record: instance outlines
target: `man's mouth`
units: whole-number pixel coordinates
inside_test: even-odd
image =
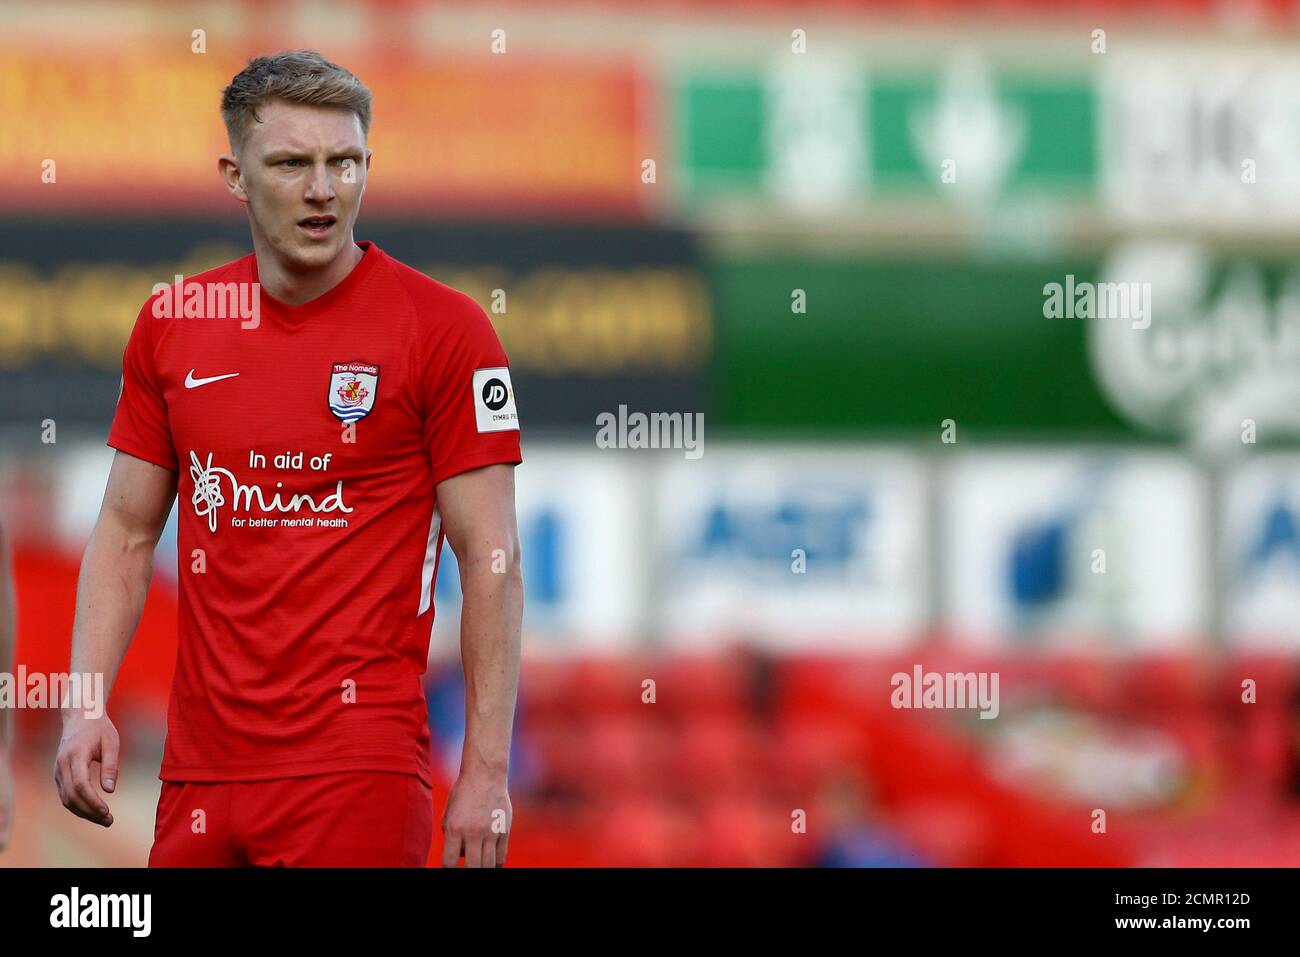
[[[309,236],[313,238],[323,238],[328,235],[336,221],[336,217],[332,215],[309,217],[299,221],[297,225]]]

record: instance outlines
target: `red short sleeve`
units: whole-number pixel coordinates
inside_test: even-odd
[[[517,464],[521,462],[519,421],[507,357],[488,316],[473,298],[458,292],[449,301],[450,314],[439,322],[422,360],[424,366],[419,373],[425,399],[424,444],[429,453],[434,485],[457,474],[492,464]]]
[[[122,387],[107,443],[110,447],[173,471],[178,471],[178,464],[169,424],[165,399],[156,377],[154,361],[153,322],[150,299],[140,311],[124,351],[122,371]]]

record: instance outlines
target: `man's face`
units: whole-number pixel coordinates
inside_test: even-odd
[[[261,234],[288,268],[305,271],[322,267],[336,259],[352,241],[353,226],[358,215],[370,158],[359,116],[347,109],[298,104],[276,99],[262,104],[258,111],[261,122],[254,122],[246,134],[238,159],[239,181],[243,188],[235,193],[247,203],[254,232]]]

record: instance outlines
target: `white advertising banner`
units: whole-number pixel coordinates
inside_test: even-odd
[[[1199,470],[1178,455],[1102,453],[1046,450],[972,453],[951,460],[943,476],[944,586],[942,615],[955,642],[984,649],[1085,647],[1135,651],[1187,647],[1205,639],[1210,609],[1209,504],[1207,485]]]
[[[926,485],[922,458],[892,451],[787,445],[713,446],[698,461],[664,461],[655,494],[653,610],[664,642],[696,648],[718,642],[743,641],[783,650],[812,651],[820,647],[869,650],[899,646],[916,639],[928,620]]]
[[[1229,646],[1257,650],[1300,650],[1300,457],[1292,455],[1267,455],[1237,465],[1225,476],[1222,488],[1219,576],[1224,588],[1224,630]]]
[[[1177,223],[1250,228],[1293,226],[1300,220],[1300,170],[1294,160],[1300,151],[1300,65],[1291,49],[1257,47],[1239,50],[1182,44],[1131,47],[1098,57],[1100,102],[1099,126],[1102,187],[1108,206],[1120,219],[1137,224]]]

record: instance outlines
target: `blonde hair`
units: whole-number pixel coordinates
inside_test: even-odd
[[[261,122],[256,109],[268,100],[277,98],[296,103],[343,108],[355,112],[361,123],[363,134],[368,134],[371,118],[372,93],[360,80],[347,70],[327,60],[315,50],[298,50],[253,58],[222,92],[221,112],[232,147],[238,150],[251,123]]]

